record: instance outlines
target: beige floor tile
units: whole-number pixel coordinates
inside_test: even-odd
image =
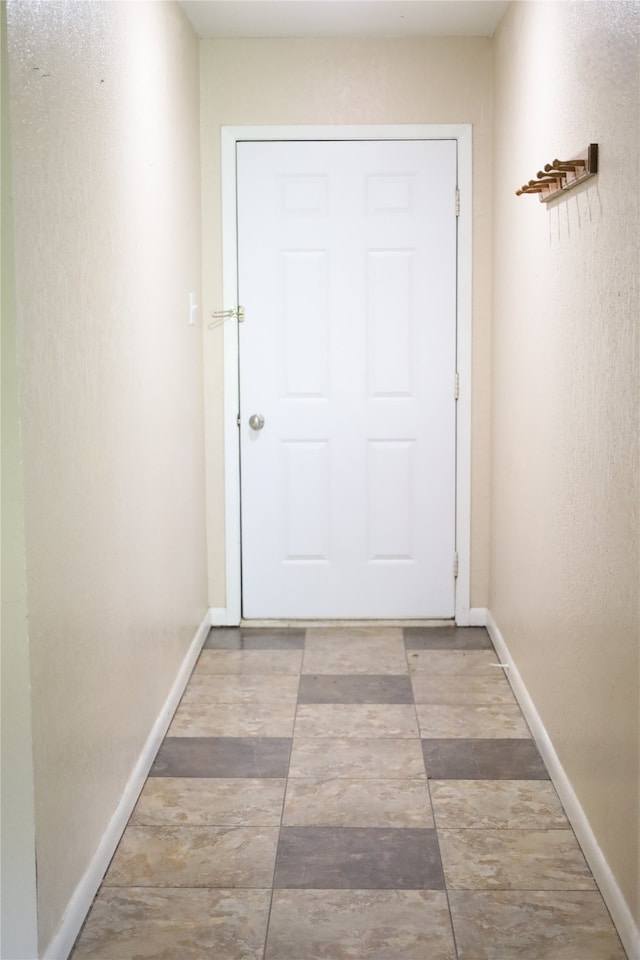
[[[448,704],[417,704],[416,708],[421,736],[426,739],[449,738],[530,738],[531,734],[518,706],[506,704],[466,705],[461,706]]]
[[[271,892],[267,890],[156,889],[103,887],[96,899],[71,960],[212,960],[262,960]]]
[[[598,892],[484,892],[452,891],[449,896],[459,960],[625,960],[625,954],[601,897]]]
[[[181,703],[223,703],[228,704],[275,703],[288,704],[297,702],[299,679],[297,675],[235,676],[198,673],[192,676],[183,696]]]
[[[182,703],[177,710],[168,732],[169,737],[187,736],[192,737],[292,737],[296,705],[271,703],[267,704],[224,704]]]
[[[283,821],[284,825],[325,825],[367,827],[416,827],[430,828],[434,826],[430,803],[429,790],[426,780],[333,779],[329,780],[290,780],[287,787]]]
[[[160,824],[214,826],[276,826],[280,824],[286,783],[285,779],[159,778],[152,777],[147,780],[130,821],[134,824],[151,826]]]
[[[426,779],[423,756],[419,740],[327,738],[294,738],[290,764],[289,777],[297,779],[343,779]]]
[[[452,704],[496,704],[503,703],[512,704],[516,703],[512,690],[501,671],[495,671],[494,674],[468,674],[434,675],[424,672],[413,672],[411,677],[415,703]]]
[[[303,664],[303,674],[332,674],[407,675],[407,659],[401,629],[389,629],[382,634],[374,628],[353,628],[351,632],[331,631],[308,629]]]
[[[502,669],[494,665],[499,662],[495,652],[487,650],[459,650],[453,651],[431,650],[421,650],[417,651],[407,651],[408,662],[411,673],[426,673],[432,676],[468,674],[484,674],[493,676],[504,677]]]
[[[387,738],[401,739],[419,737],[415,708],[409,705],[383,704],[314,704],[298,706],[295,723],[295,737],[326,737]]]
[[[269,650],[235,651],[208,649],[204,649],[201,653],[193,673],[194,678],[209,675],[298,675],[302,664],[302,651],[294,650]]]
[[[569,825],[553,785],[548,781],[508,781],[452,780],[452,781],[429,781],[436,823],[439,828],[468,828],[533,829],[537,830],[558,829],[568,829]]]
[[[571,830],[462,830],[440,829],[438,833],[447,889],[579,890],[594,890],[595,885],[580,848]]]
[[[269,887],[272,881],[278,835],[277,827],[232,827],[228,828],[185,826],[144,826],[135,825],[127,827],[104,881],[106,886],[260,888]]]
[[[273,899],[266,954],[268,960],[401,960],[454,960],[455,954],[445,893],[439,891],[275,890]]]

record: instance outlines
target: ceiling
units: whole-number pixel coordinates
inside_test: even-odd
[[[182,7],[198,34],[204,38],[327,37],[478,36],[492,36],[508,5],[508,0],[180,0]]]

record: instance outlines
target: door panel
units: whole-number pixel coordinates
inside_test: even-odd
[[[394,560],[410,562],[414,560],[411,531],[412,523],[412,501],[413,449],[416,441],[404,440],[373,440],[368,443],[367,479],[368,497],[367,528],[369,549],[368,558],[371,563]]]
[[[369,343],[368,370],[369,395],[373,397],[396,396],[409,396],[411,392],[412,355],[411,300],[413,257],[413,251],[372,251],[367,254],[367,286],[366,335]],[[393,316],[393,323],[388,322]]]
[[[239,298],[247,318],[240,328],[241,465],[243,608],[244,617],[358,618],[451,617],[454,611],[455,465],[456,223],[455,219],[456,141],[248,142],[238,144],[238,244]],[[255,432],[247,422],[253,412],[264,415],[265,427]]]

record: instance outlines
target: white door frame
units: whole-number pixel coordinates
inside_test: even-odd
[[[462,627],[470,622],[471,389],[472,297],[472,128],[470,124],[446,125],[270,126],[228,126],[221,129],[223,289],[223,310],[231,310],[237,307],[238,266],[237,261],[236,144],[240,141],[250,141],[454,139],[458,145],[458,184],[460,195],[460,211],[458,220],[457,323],[457,369],[459,380],[456,427],[456,549],[458,557],[458,573],[455,592],[455,622]],[[216,624],[238,625],[241,619],[241,551],[239,434],[237,422],[239,408],[238,349],[238,333],[235,321],[224,324],[224,435],[225,483],[226,608],[217,612]]]

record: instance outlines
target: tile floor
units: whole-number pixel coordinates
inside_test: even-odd
[[[72,955],[73,960],[437,960],[624,960],[624,951],[484,629],[379,627],[212,630]]]

